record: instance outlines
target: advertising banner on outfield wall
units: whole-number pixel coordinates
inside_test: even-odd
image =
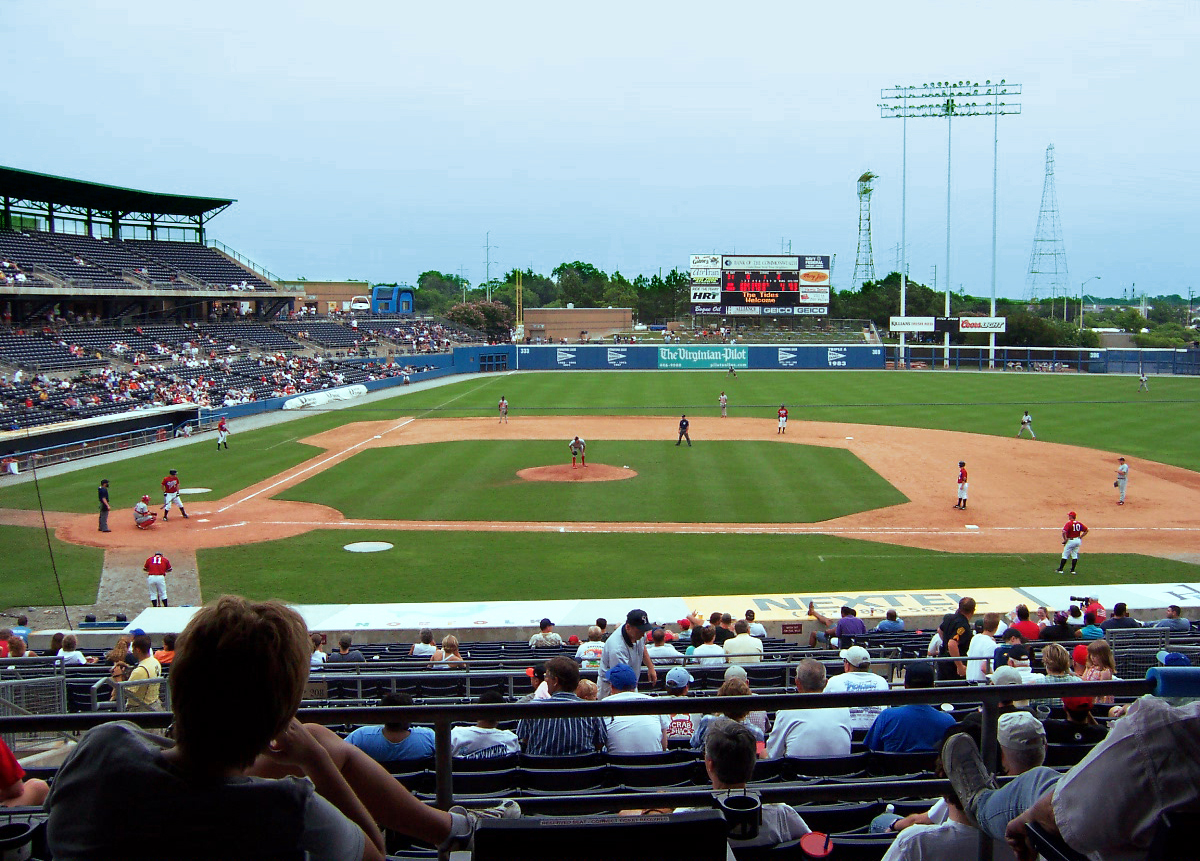
[[[735,346],[663,346],[658,348],[658,368],[663,369],[699,369],[748,368],[748,348]]]
[[[927,317],[905,317],[891,316],[889,322],[889,330],[893,332],[934,332],[936,324],[935,318],[931,316]]]
[[[984,332],[1006,333],[1006,317],[965,317],[959,319],[959,333],[965,333]]]
[[[800,345],[784,347],[760,345],[716,345],[712,346],[620,345],[524,345],[516,347],[516,367],[522,370],[581,370],[726,369],[731,366],[740,369],[884,369],[884,347],[865,345],[827,346],[821,345]]]

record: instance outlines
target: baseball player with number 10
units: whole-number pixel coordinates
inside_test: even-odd
[[[1088,528],[1076,519],[1076,512],[1070,511],[1068,517],[1068,522],[1063,526],[1062,533],[1063,552],[1059,565],[1056,569],[1057,573],[1063,573],[1065,565],[1069,557],[1071,560],[1071,573],[1075,574],[1079,551],[1083,537],[1088,534]]]

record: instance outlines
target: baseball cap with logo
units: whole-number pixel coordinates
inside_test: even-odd
[[[650,622],[647,614],[644,610],[636,609],[628,612],[626,623],[634,626],[638,629],[639,633],[644,634],[654,628]]]
[[[870,663],[870,656],[868,651],[864,648],[860,646],[853,646],[840,652],[840,657],[852,666],[859,667],[866,663]]]
[[[623,663],[618,663],[608,670],[606,677],[610,684],[615,688],[625,689],[636,688],[638,681],[638,673],[628,665]]]
[[[992,685],[1017,685],[1022,684],[1022,678],[1020,673],[1016,668],[1009,666],[1001,666],[992,674],[991,679]]]
[[[674,667],[667,673],[665,682],[667,687],[671,688],[680,689],[686,687],[695,680],[688,671],[688,670],[682,667]]]
[[[1192,666],[1191,661],[1187,655],[1179,652],[1173,652],[1166,650],[1162,650],[1157,653],[1156,657],[1160,664],[1166,667],[1187,667]]]
[[[1003,747],[1020,750],[1032,748],[1046,743],[1046,736],[1044,726],[1038,718],[1027,712],[1013,712],[1001,716],[998,725],[998,742]]]

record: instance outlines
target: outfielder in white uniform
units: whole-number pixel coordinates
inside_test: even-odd
[[[1119,465],[1117,469],[1117,477],[1113,487],[1119,488],[1119,496],[1118,505],[1123,505],[1125,501],[1127,480],[1129,468],[1124,457],[1119,457]]]
[[[569,443],[569,448],[572,455],[572,467],[577,469],[576,460],[578,458],[585,469],[586,467],[586,458],[585,456],[586,442],[576,435]]]
[[[1149,392],[1148,381],[1147,376],[1143,371],[1139,377],[1139,392],[1144,391]]]
[[[1020,428],[1016,437],[1019,438],[1027,431],[1032,439],[1037,439],[1032,429],[1032,419],[1028,410],[1026,410],[1021,419]]]

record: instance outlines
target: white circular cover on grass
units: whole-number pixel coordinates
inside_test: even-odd
[[[357,542],[345,545],[344,550],[357,553],[365,553],[380,552],[392,549],[395,545],[385,542],[376,542],[368,541],[366,542]]]
[[[183,495],[196,494],[200,494],[212,492],[211,488],[201,487],[193,487],[191,488],[180,488],[179,493]]]

